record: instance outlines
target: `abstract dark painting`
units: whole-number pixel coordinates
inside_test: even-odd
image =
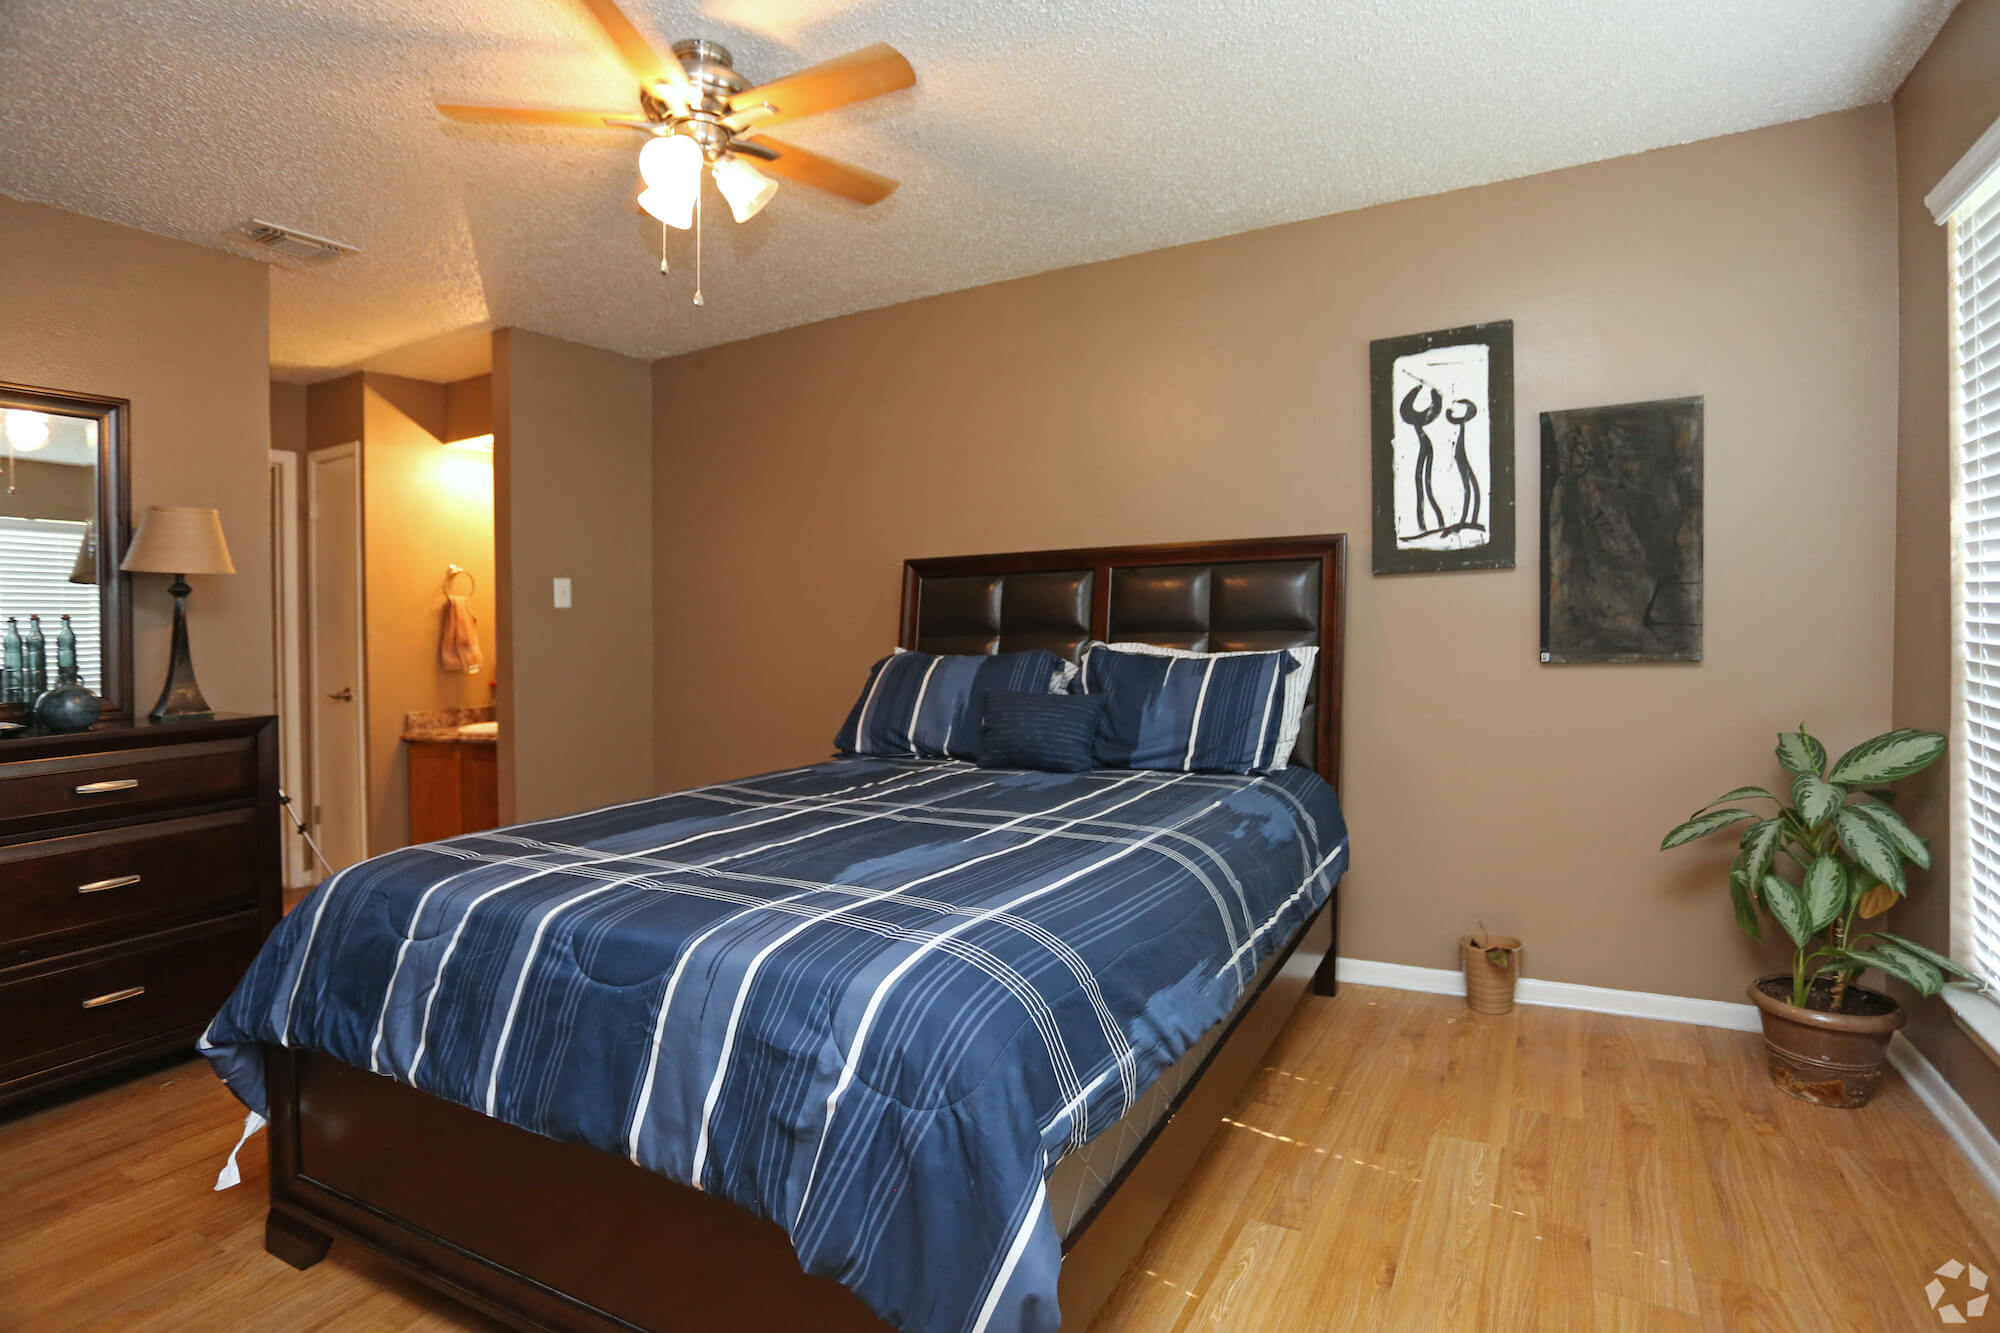
[[[1542,413],[1542,534],[1541,661],[1549,663],[1696,662],[1702,659],[1703,503],[1703,398],[1695,397]]]
[[[1378,574],[1514,567],[1515,559],[1513,356],[1511,320],[1371,342],[1374,570]]]

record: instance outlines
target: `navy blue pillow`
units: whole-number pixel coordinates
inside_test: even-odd
[[[1050,651],[1039,649],[990,655],[942,655],[900,651],[878,661],[835,741],[836,749],[848,754],[972,758],[977,756],[985,698],[991,690],[1045,692],[1063,687],[1075,668]]]
[[[1288,651],[1199,658],[1165,657],[1115,651],[1094,642],[1085,653],[1079,687],[1085,694],[1106,696],[1107,704],[1099,732],[1097,759],[1100,767],[1249,774],[1268,772],[1279,755],[1285,681],[1299,665]]]
[[[987,696],[977,764],[984,768],[1030,769],[1053,772],[1081,772],[1094,767],[1095,739],[1106,701],[1103,695],[1067,695],[994,691]]]

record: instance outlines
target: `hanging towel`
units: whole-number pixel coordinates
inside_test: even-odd
[[[468,594],[448,594],[440,647],[441,666],[448,671],[461,671],[467,674],[477,674],[484,663],[477,632],[477,623]]]

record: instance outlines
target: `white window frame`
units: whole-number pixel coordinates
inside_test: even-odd
[[[1961,222],[1987,206],[2000,192],[2000,119],[1996,121],[1924,199],[1938,223],[1946,228],[1946,248],[1950,263],[1949,324],[1952,629],[1953,633],[1951,744],[1951,951],[1956,960],[1992,982],[2000,982],[2000,945],[1983,951],[1976,947],[1975,907],[1978,894],[1974,871],[1969,764],[1968,671],[1970,652],[1966,630],[1966,603],[1964,461],[1965,429],[1958,229]],[[2000,1007],[1963,984],[1947,986],[1946,1003],[1979,1044],[2000,1061]],[[1995,909],[2000,911],[2000,884],[1994,890]],[[1994,292],[1993,304],[2000,308],[2000,291]]]

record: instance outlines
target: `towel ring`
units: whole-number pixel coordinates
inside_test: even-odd
[[[468,570],[455,564],[449,564],[443,582],[443,588],[446,595],[450,596],[452,592],[452,580],[456,577],[462,575],[468,579],[470,587],[469,592],[476,596],[476,577]]]

